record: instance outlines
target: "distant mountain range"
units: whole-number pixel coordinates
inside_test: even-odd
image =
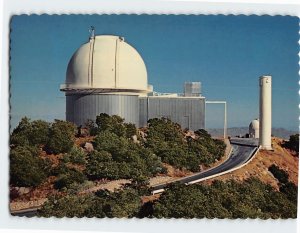
[[[272,135],[279,138],[286,139],[286,140],[289,139],[289,136],[295,134],[299,133],[296,131],[287,130],[283,128],[272,128]],[[228,135],[232,137],[237,136],[243,136],[249,132],[248,127],[231,127],[233,128],[228,128],[227,133]],[[222,136],[223,134],[223,129],[207,129],[207,130],[211,135],[215,137],[218,136]]]

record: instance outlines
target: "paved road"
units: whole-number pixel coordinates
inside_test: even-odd
[[[29,217],[33,217],[37,215],[37,208],[28,208],[30,209],[25,209],[17,211],[11,211],[11,215],[13,216],[24,217],[24,216]]]
[[[232,140],[231,142],[232,148],[232,152],[227,160],[218,166],[213,168],[206,171],[200,172],[190,176],[174,181],[173,182],[178,182],[182,183],[189,184],[200,181],[205,178],[214,175],[224,172],[237,167],[247,162],[253,155],[257,150],[257,148],[256,143],[251,141],[249,144],[247,140],[243,140],[237,139],[236,141]],[[152,192],[154,193],[158,193],[162,191],[168,184],[173,183],[171,182],[167,183],[166,183],[158,185],[152,187]]]

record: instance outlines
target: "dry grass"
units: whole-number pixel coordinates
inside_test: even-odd
[[[163,166],[166,167],[167,171],[167,174],[166,175],[170,177],[176,178],[183,177],[193,174],[192,172],[184,169],[182,170],[176,168],[168,164],[164,163],[163,162]]]

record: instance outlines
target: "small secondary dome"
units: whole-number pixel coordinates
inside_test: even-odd
[[[252,138],[259,138],[259,121],[260,120],[256,119],[252,121],[249,126],[249,137]]]
[[[61,91],[86,91],[90,90],[98,92],[123,92],[146,93],[148,92],[147,72],[145,64],[139,53],[130,45],[124,41],[124,38],[117,36],[102,35],[98,36],[91,36],[89,41],[81,46],[73,55],[67,67],[66,80],[65,84],[61,85]]]

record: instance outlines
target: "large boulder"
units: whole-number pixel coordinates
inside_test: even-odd
[[[94,148],[92,143],[88,142],[86,142],[84,146],[84,148],[87,152],[91,153],[90,152],[94,151]]]

